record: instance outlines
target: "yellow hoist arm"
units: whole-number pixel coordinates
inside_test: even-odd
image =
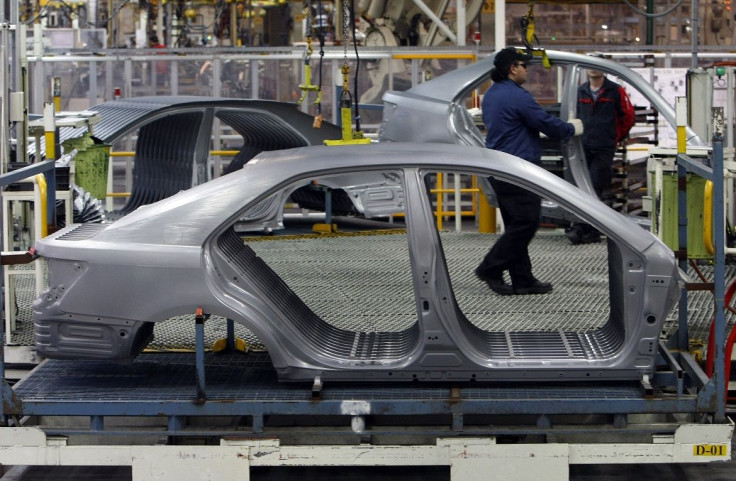
[[[532,46],[535,36],[535,30],[534,7],[534,0],[530,0],[528,10],[526,17],[525,26],[525,36],[526,46],[528,47]]]
[[[532,55],[536,57],[541,57],[542,59],[542,64],[544,68],[551,68],[551,63],[545,49],[536,49],[532,51]]]
[[[551,68],[551,63],[544,49],[534,49],[533,47],[536,36],[536,27],[534,13],[534,0],[530,0],[529,3],[527,15],[523,19],[523,36],[524,34],[523,42],[527,50],[526,54],[530,52],[533,56],[542,58],[542,66],[546,68]]]
[[[350,70],[349,65],[345,64],[341,68],[343,79],[343,88],[340,101],[341,107],[342,139],[338,140],[325,140],[324,143],[329,146],[356,144],[369,144],[371,140],[363,137],[362,131],[353,131],[352,124],[351,95],[348,88],[349,82],[349,76]]]
[[[304,83],[299,85],[299,88],[302,92],[300,97],[297,102],[297,104],[301,104],[306,99],[308,92],[313,91],[318,92],[317,101],[316,99],[315,104],[321,103],[321,97],[322,93],[320,87],[317,85],[312,84],[311,65],[311,56],[314,51],[312,45],[312,40],[311,36],[307,36],[307,48],[304,57]]]

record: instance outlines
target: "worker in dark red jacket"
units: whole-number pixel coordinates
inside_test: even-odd
[[[578,88],[578,96],[577,117],[583,121],[584,131],[582,138],[585,156],[593,188],[600,199],[604,190],[611,185],[613,159],[619,142],[627,136],[635,121],[634,110],[630,100],[623,87],[605,77],[603,72],[596,70],[588,70],[588,81]],[[566,233],[573,244],[600,242],[600,234],[587,224],[575,224]]]

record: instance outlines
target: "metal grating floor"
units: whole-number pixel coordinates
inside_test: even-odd
[[[122,401],[191,401],[196,394],[194,357],[188,354],[160,354],[144,353],[128,366],[109,362],[48,360],[35,369],[32,374],[14,385],[15,392],[26,402],[74,401],[97,402]],[[312,392],[302,383],[278,383],[267,353],[251,353],[247,355],[235,354],[230,355],[210,354],[206,355],[207,401],[229,400],[268,402],[300,401],[313,403]],[[642,390],[636,382],[608,383],[513,384],[509,383],[467,386],[462,388],[462,398],[467,401],[476,400],[589,400],[594,399],[641,400]],[[425,383],[401,384],[377,384],[369,386],[332,382],[325,385],[319,397],[323,401],[342,401],[357,399],[361,401],[387,400],[396,401],[446,401],[452,398],[451,386]]]
[[[396,331],[406,329],[415,321],[416,314],[409,269],[405,234],[398,231],[375,235],[325,238],[310,236],[301,238],[273,236],[249,244],[317,314],[333,325],[350,330]],[[531,255],[536,277],[554,283],[554,293],[541,296],[496,296],[471,273],[495,239],[496,235],[471,232],[442,232],[442,240],[455,294],[461,309],[472,323],[487,331],[571,331],[580,332],[599,327],[608,315],[606,250],[604,244],[571,246],[561,230],[538,233],[531,245]],[[148,347],[152,350],[194,350],[194,315],[177,317],[156,325],[154,342]],[[17,328],[12,334],[14,344],[33,345],[31,306],[34,297],[32,276],[15,275],[18,309]],[[706,339],[712,312],[712,297],[709,292],[689,293],[689,321],[691,338]],[[213,316],[205,325],[205,341],[207,346],[226,336],[226,321]],[[262,347],[257,337],[236,323],[236,336],[246,340],[255,350]],[[676,328],[677,310],[671,313],[664,326],[663,335],[670,336]],[[736,274],[734,266],[727,266],[727,280]],[[734,316],[728,312],[727,326],[733,325]],[[702,269],[708,275],[712,272],[707,266]]]

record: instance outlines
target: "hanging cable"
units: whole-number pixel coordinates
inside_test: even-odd
[[[352,124],[352,109],[353,97],[349,89],[349,83],[350,67],[347,55],[347,43],[349,40],[349,26],[353,25],[350,21],[349,17],[350,13],[347,0],[343,0],[342,5],[343,13],[342,17],[343,23],[342,33],[343,53],[343,62],[341,68],[342,78],[343,76],[342,91],[340,97],[340,106],[342,129],[342,140],[325,140],[325,145],[369,144],[371,140],[363,137],[363,133],[357,128],[353,131]],[[358,123],[356,120],[356,128]]]
[[[327,28],[327,22],[323,12],[322,2],[318,0],[318,7],[317,11],[318,19],[318,27],[316,30],[319,43],[319,53],[320,57],[319,62],[318,85],[318,97],[315,102],[317,115],[315,117],[313,125],[314,128],[320,128],[323,120],[321,109],[321,100],[323,77],[323,64],[325,40],[325,31]]]
[[[356,66],[354,80],[354,94],[356,101],[354,102],[355,110],[355,123],[357,132],[361,130],[360,126],[359,97],[360,99],[358,88],[358,81],[360,66],[360,62],[357,45],[356,34],[356,27],[354,9],[354,0],[351,0],[350,11],[351,27],[353,38],[353,42],[356,59]]]
[[[667,15],[672,12],[676,9],[681,5],[683,0],[679,0],[675,5],[662,12],[656,14],[644,12],[633,5],[627,0],[623,0],[625,4],[631,8],[635,12],[640,15],[650,18],[654,18],[661,17]]]
[[[342,36],[343,52],[344,56],[343,61],[343,69],[346,69],[349,73],[349,65],[347,55],[347,44],[349,35],[348,26],[350,25],[349,18],[349,14],[347,0],[342,0]]]
[[[312,13],[311,0],[307,0],[306,5],[307,12],[306,21],[306,38],[307,44],[304,56],[304,83],[298,86],[302,92],[297,102],[298,105],[301,105],[308,95],[308,92],[313,91],[318,93],[317,99],[315,103],[321,103],[321,91],[319,86],[312,84],[311,67],[311,57],[313,53],[312,38],[313,20]],[[320,118],[315,117],[313,125],[316,128],[321,127],[321,115]]]
[[[26,25],[30,25],[34,23],[38,20],[45,17],[47,8],[46,6],[43,6],[33,18],[23,23]]]

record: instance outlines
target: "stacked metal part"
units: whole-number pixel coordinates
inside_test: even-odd
[[[100,223],[104,221],[105,217],[102,205],[102,201],[94,197],[82,188],[75,185],[72,186],[73,192],[73,219],[74,223]]]
[[[96,198],[79,186],[73,185],[70,186],[73,196],[73,223],[102,223],[105,219],[104,210],[102,206],[102,201]],[[57,226],[61,228],[67,226],[66,212],[64,206],[64,201],[57,199],[56,203],[57,221]]]

